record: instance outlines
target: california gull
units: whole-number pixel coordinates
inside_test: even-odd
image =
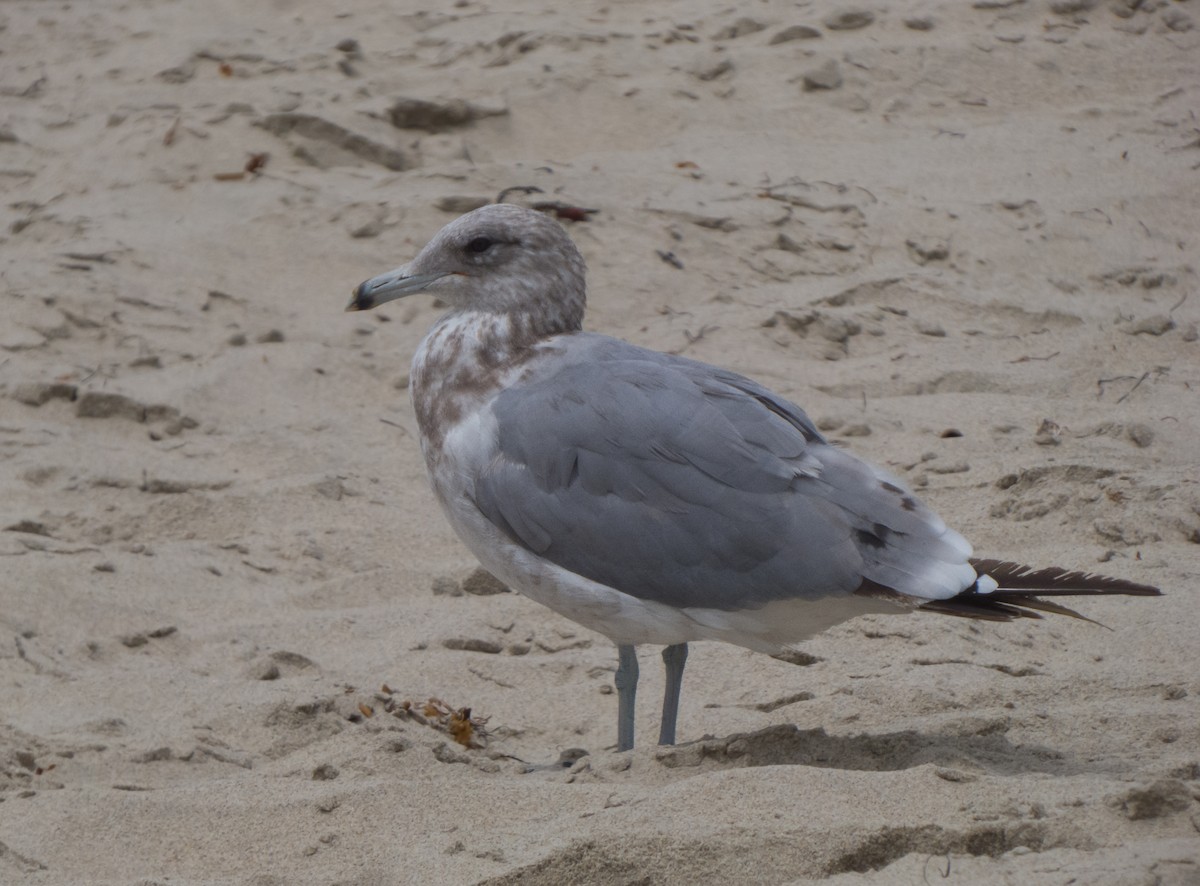
[[[1083,617],[1043,596],[1102,594],[1157,595],[1158,589],[1121,579],[972,558],[972,547],[895,477],[826,441],[800,407],[738,373],[582,330],[585,302],[585,262],[563,228],[544,214],[512,205],[494,203],[448,223],[409,264],[360,284],[347,310],[362,310],[421,291],[435,295],[451,308],[425,336],[412,361],[410,390],[432,488],[455,532],[486,568],[516,590],[617,643],[618,750],[632,748],[638,644],[662,645],[667,677],[659,742],[672,745],[689,641],[718,640],[772,653],[860,614],[919,609],[1000,621],[1047,612]]]

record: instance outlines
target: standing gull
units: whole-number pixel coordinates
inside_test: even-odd
[[[581,330],[586,301],[584,260],[562,227],[544,214],[499,203],[469,213],[446,225],[408,265],[361,283],[346,310],[362,310],[421,291],[433,294],[451,307],[423,339],[413,359],[410,389],[433,491],[457,534],[486,568],[521,593],[612,639],[618,647],[618,750],[633,747],[638,644],[664,645],[666,684],[659,742],[673,745],[682,677],[690,640],[717,640],[772,653],[858,615],[915,608],[996,621],[1053,613],[1083,617],[1041,596],[1105,594],[1158,595],[1157,588],[1120,579],[971,558],[972,547],[897,479],[827,442],[799,407],[753,381],[727,370]]]

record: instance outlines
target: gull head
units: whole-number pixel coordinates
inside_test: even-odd
[[[585,267],[581,255],[560,224],[540,212],[508,204],[491,204],[466,214],[446,225],[408,264],[363,282],[355,289],[347,311],[367,310],[387,301],[422,292],[434,294],[454,310],[519,315],[544,315],[569,329],[579,329],[585,304]]]

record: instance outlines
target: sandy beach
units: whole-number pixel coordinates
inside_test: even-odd
[[[0,6],[0,829],[0,884],[692,884],[825,883],[1200,884],[1200,3],[1159,0],[916,0],[886,4],[662,2],[399,2],[12,2]],[[778,658],[712,642],[693,645],[675,748],[655,747],[662,674],[658,648],[642,648],[637,748],[616,754],[613,644],[520,596],[489,585],[441,515],[426,481],[407,385],[411,354],[441,309],[426,296],[343,314],[353,286],[408,260],[446,221],[500,196],[557,209],[589,264],[589,329],[738,370],[801,404],[829,438],[904,478],[985,556],[1108,574],[1161,587],[1165,597],[1078,601],[1095,624],[1063,618],[996,625],[927,614],[859,617]]]

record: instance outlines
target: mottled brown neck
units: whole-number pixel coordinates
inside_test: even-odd
[[[539,322],[536,315],[503,315],[486,312],[458,311],[444,316],[429,332],[414,356],[410,378],[410,391],[427,460],[440,449],[447,433],[472,410],[477,408],[504,385],[508,374],[531,357],[538,342],[565,330],[555,328],[560,325]]]

